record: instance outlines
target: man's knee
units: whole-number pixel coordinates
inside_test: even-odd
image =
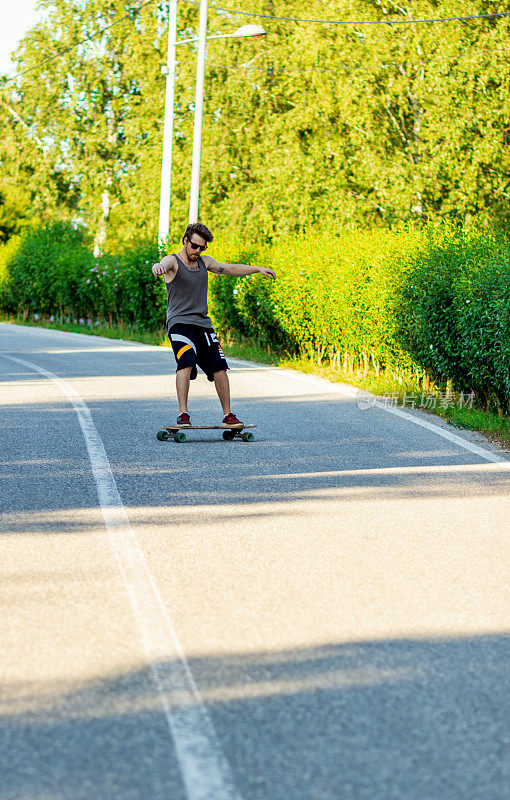
[[[223,369],[221,370],[215,371],[213,374],[213,378],[216,382],[217,380],[224,381],[228,381],[227,371]]]
[[[189,382],[191,380],[192,366],[186,366],[188,367],[183,367],[177,370],[176,375],[176,381],[179,383],[185,382]]]

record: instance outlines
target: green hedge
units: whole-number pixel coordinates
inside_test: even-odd
[[[390,367],[396,370],[415,370],[416,365],[396,339],[392,302],[399,279],[401,260],[409,259],[422,242],[423,235],[411,230],[396,234],[385,232],[335,235],[326,233],[261,248],[256,252],[239,251],[233,255],[237,261],[274,267],[278,279],[274,282],[258,276],[234,280],[219,277],[211,286],[212,303],[218,327],[223,330],[232,329],[290,354],[302,353],[321,361],[358,363],[368,370],[368,364],[377,369]],[[234,260],[232,252],[223,242],[213,250],[216,257]]]
[[[397,325],[396,336],[409,354],[439,383],[450,379],[459,391],[472,391],[486,407],[495,406],[507,413],[510,409],[510,242],[502,232],[463,232],[446,227],[429,233],[427,246],[403,268],[396,306]]]
[[[275,267],[279,278],[274,283],[257,276],[233,282],[222,277],[212,283],[213,307],[219,329],[237,331],[290,354],[301,353],[351,368],[391,369],[396,377],[404,373],[427,376],[442,388],[449,382],[457,392],[474,392],[480,403],[507,413],[510,409],[510,242],[504,233],[484,230],[465,232],[447,224],[434,224],[420,230],[409,226],[396,231],[376,231],[342,234],[323,233],[252,252],[239,249],[233,253],[238,261]],[[217,257],[233,260],[232,249],[222,242],[214,249]]]
[[[347,368],[391,370],[396,377],[407,374],[428,375],[441,387],[449,380],[457,391],[474,392],[481,403],[507,413],[510,409],[510,243],[503,233],[483,230],[466,232],[441,223],[421,230],[409,227],[394,231],[372,231],[340,234],[321,232],[275,244],[244,245],[242,239],[216,238],[209,252],[220,261],[273,266],[279,278],[274,282],[257,275],[239,279],[211,275],[210,308],[218,331],[256,339],[282,353],[299,354]],[[29,232],[0,252],[0,307],[7,312],[120,321],[152,330],[164,328],[166,296],[163,281],[153,279],[150,267],[162,255],[155,243],[140,243],[115,255],[93,256],[80,232],[63,223]]]
[[[162,326],[161,320],[165,312],[166,295],[160,282],[154,280],[150,271],[150,266],[162,256],[155,242],[142,242],[115,255],[104,255],[95,257],[85,242],[83,232],[66,223],[55,223],[45,227],[27,232],[4,259],[4,277],[0,292],[0,304],[4,311],[21,314],[28,317],[35,313],[46,316],[53,314],[62,318],[84,318],[140,325],[148,330],[156,330]]]

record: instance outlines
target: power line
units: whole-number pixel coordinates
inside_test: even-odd
[[[212,6],[214,11],[234,15],[240,15],[286,22],[339,25],[386,25],[411,24],[424,24],[455,21],[463,21],[506,17],[510,16],[510,12],[497,12],[489,14],[456,17],[413,20],[398,19],[394,20],[332,20],[285,17],[225,8],[218,6]],[[4,85],[11,82],[24,75],[32,72],[64,55],[87,41],[93,41],[98,37],[92,36],[86,36],[68,47],[31,67],[18,73],[10,78],[5,79]],[[146,6],[155,4],[159,0],[146,0],[145,2],[137,3],[129,13],[102,28],[100,35],[114,26],[132,18],[132,12],[136,13]],[[200,6],[199,0],[179,0],[188,4]]]
[[[247,16],[268,19],[272,19],[278,21],[312,23],[340,25],[386,25],[409,24],[422,24],[455,21],[464,21],[481,19],[496,18],[510,16],[510,12],[498,12],[489,14],[464,16],[457,17],[410,20],[403,19],[387,20],[326,20],[322,19],[285,17],[239,10],[228,9],[217,6],[213,6],[214,10],[230,14]],[[180,0],[189,4],[200,5],[199,0]]]

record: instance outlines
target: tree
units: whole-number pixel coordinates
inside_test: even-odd
[[[262,18],[268,33],[264,39],[215,39],[208,44],[200,204],[201,218],[213,227],[273,239],[314,226],[325,228],[386,226],[436,215],[469,221],[509,223],[510,62],[505,51],[510,21],[505,18],[431,24],[338,25]],[[47,20],[28,34],[17,53],[18,70],[31,70],[3,89],[0,121],[7,138],[0,148],[5,181],[28,192],[31,212],[83,220],[98,248],[113,248],[125,240],[156,235],[159,197],[164,91],[160,68],[167,58],[166,3],[137,7],[125,0],[44,0],[52,9]],[[243,10],[283,17],[379,21],[461,16],[466,12],[460,0],[419,0],[397,5],[393,0],[367,0],[360,9],[347,0],[244,0]],[[175,238],[187,221],[193,126],[196,44],[178,47],[171,219]],[[230,32],[246,20],[210,5],[209,31]],[[188,38],[198,31],[198,6],[179,4],[179,37]],[[489,0],[472,0],[471,14],[490,13]]]

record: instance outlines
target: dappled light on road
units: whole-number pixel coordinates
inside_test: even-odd
[[[63,348],[53,348],[54,332],[8,332],[0,325],[5,349],[0,358],[1,404],[2,551],[0,582],[5,613],[2,619],[0,734],[7,765],[0,792],[3,800],[88,800],[106,797],[116,800],[190,800],[187,790],[198,777],[207,786],[211,767],[231,776],[241,800],[272,800],[277,785],[279,800],[408,800],[504,797],[501,749],[505,702],[502,666],[508,656],[507,551],[510,461],[490,442],[470,451],[472,435],[460,431],[457,440],[376,407],[360,411],[351,393],[301,375],[239,363],[232,372],[233,409],[241,419],[257,424],[255,442],[225,442],[212,431],[194,431],[185,444],[156,440],[156,432],[175,418],[173,367],[168,349],[85,342],[84,337],[62,335]],[[219,411],[213,389],[202,375],[192,386],[192,422],[212,423]]]
[[[493,760],[493,753],[505,731],[503,666],[509,655],[510,640],[498,636],[436,639],[400,639],[326,644],[321,647],[190,658],[190,667],[198,683],[201,698],[211,714],[220,741],[226,749],[236,743],[237,755],[232,761],[235,781],[244,798],[252,798],[249,775],[257,773],[259,791],[269,798],[276,778],[282,800],[309,800],[308,782],[319,778],[337,798],[362,774],[364,784],[357,797],[387,800],[388,796],[419,800],[425,796],[454,797],[456,792],[445,794],[444,785],[462,786],[469,797],[484,798],[490,773],[491,797],[503,797],[504,776],[502,766]],[[81,789],[84,782],[95,796],[104,796],[112,762],[123,765],[133,758],[145,780],[149,763],[156,783],[174,781],[172,797],[181,798],[178,773],[165,745],[165,718],[148,666],[116,671],[89,680],[29,681],[6,684],[0,707],[0,734],[10,731],[4,755],[11,765],[3,784],[4,797],[42,797],[57,778],[50,753],[62,748],[58,773],[59,797],[69,800],[86,796]],[[183,707],[179,693],[166,697],[171,707]],[[284,738],[289,746],[283,761],[277,744]],[[40,743],[35,762],[30,743],[36,736]],[[79,741],[68,740],[73,730],[79,730]],[[134,726],[143,720],[143,729]]]

